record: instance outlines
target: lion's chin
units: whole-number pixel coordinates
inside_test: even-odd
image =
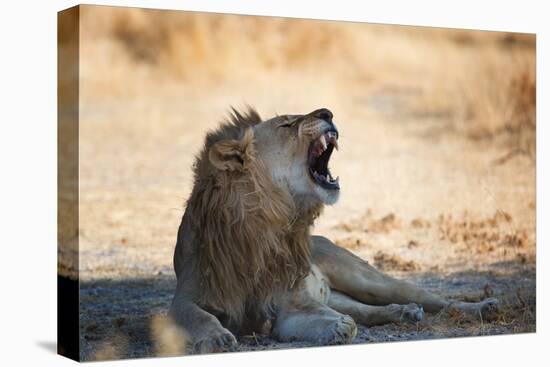
[[[322,203],[326,205],[331,205],[335,204],[338,200],[340,195],[340,190],[328,190],[320,186],[316,185],[315,185],[314,189],[317,196]]]

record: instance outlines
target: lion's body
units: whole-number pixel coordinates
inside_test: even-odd
[[[321,109],[306,115],[285,115],[263,122],[254,110],[243,116],[235,111],[231,120],[207,135],[205,145],[194,164],[194,185],[179,229],[174,258],[174,267],[178,281],[176,293],[171,308],[171,316],[190,336],[197,352],[225,350],[235,343],[234,333],[270,333],[280,340],[306,340],[326,344],[351,342],[356,332],[354,320],[368,325],[380,323],[422,319],[422,308],[410,302],[420,303],[430,312],[449,306],[449,302],[409,284],[383,275],[362,260],[324,238],[309,235],[312,224],[321,212],[324,204],[332,204],[337,200],[339,191],[338,181],[333,179],[326,166],[337,137],[330,110]],[[330,139],[328,157],[322,158],[328,144],[326,139]],[[312,168],[324,173],[321,180]],[[477,304],[472,310],[480,309],[483,305]]]

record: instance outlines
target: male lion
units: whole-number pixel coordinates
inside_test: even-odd
[[[179,228],[174,257],[177,287],[170,311],[171,317],[187,331],[195,351],[199,353],[229,350],[237,344],[234,335],[254,332],[271,335],[279,341],[307,341],[323,345],[349,343],[356,335],[356,322],[369,326],[391,322],[420,321],[425,311],[431,312],[454,309],[477,315],[494,312],[498,301],[490,298],[478,303],[451,302],[406,282],[384,275],[363,260],[325,238],[310,235],[310,228],[325,204],[334,204],[339,197],[340,185],[330,172],[328,165],[333,150],[338,148],[338,131],[333,121],[333,114],[327,109],[319,109],[305,115],[283,115],[264,121],[251,109],[244,115],[234,110],[230,120],[206,136],[205,145],[194,164],[194,186]]]

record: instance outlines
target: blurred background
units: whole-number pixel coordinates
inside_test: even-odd
[[[488,329],[454,322],[437,331],[429,319],[419,335],[393,325],[406,339],[535,331],[535,227],[536,35],[388,25],[93,6],[80,6],[80,267],[83,353],[87,359],[105,359],[116,351],[104,342],[117,337],[125,347],[115,355],[140,356],[154,353],[154,343],[136,331],[136,324],[146,329],[154,315],[166,312],[176,282],[171,263],[177,230],[192,184],[191,166],[206,134],[228,115],[229,107],[254,106],[263,118],[290,113],[303,114],[324,106],[332,110],[341,135],[340,150],[332,156],[331,170],[340,177],[342,193],[339,203],[325,209],[314,230],[397,277],[405,276],[428,288],[453,298],[466,293],[474,299],[490,293],[508,301],[501,319]],[[359,336],[358,342],[387,340],[388,329],[370,328],[370,339]],[[71,29],[60,24],[60,52],[71,45]],[[66,100],[64,85],[71,81],[60,79],[60,103]],[[244,349],[255,349],[254,345],[241,340]]]

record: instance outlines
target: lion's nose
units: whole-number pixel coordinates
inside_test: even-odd
[[[331,111],[325,108],[321,108],[321,109],[316,110],[311,113],[310,114],[310,115],[326,121],[330,123],[332,123],[333,115]]]

